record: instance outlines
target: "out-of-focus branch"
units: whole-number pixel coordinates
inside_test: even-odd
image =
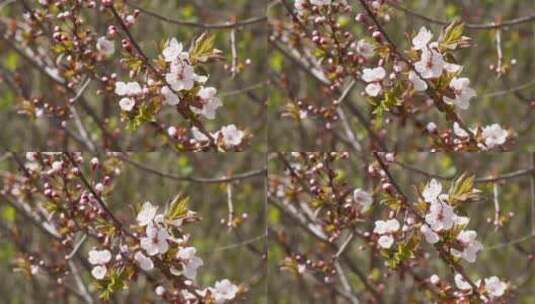
[[[230,176],[227,176],[215,178],[191,177],[192,176],[180,176],[168,173],[162,172],[132,160],[125,156],[119,155],[118,158],[133,166],[134,167],[144,171],[158,176],[175,180],[182,181],[198,183],[225,183],[232,182],[249,178],[257,176],[261,176],[267,174],[267,170],[268,169],[264,168]]]
[[[233,22],[213,23],[213,24],[197,22],[186,21],[169,18],[158,14],[158,13],[148,10],[136,4],[131,3],[131,1],[124,1],[129,6],[139,10],[142,13],[160,20],[170,23],[178,25],[183,26],[193,27],[203,29],[234,29],[236,28],[259,23],[263,23],[267,21],[267,16],[262,16],[254,17],[247,19],[239,21]]]
[[[527,16],[501,22],[492,22],[479,24],[467,23],[463,24],[465,28],[475,30],[480,30],[497,29],[505,27],[513,26],[535,21],[535,14],[531,14]],[[405,7],[398,4],[392,0],[388,0],[386,3],[390,6],[407,14],[424,20],[433,23],[443,25],[447,25],[452,22],[436,19],[413,11]]]

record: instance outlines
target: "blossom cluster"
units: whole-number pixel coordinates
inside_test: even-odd
[[[197,282],[198,269],[205,264],[199,256],[197,248],[192,245],[191,235],[185,231],[186,226],[200,221],[199,216],[187,207],[188,198],[179,193],[163,212],[158,212],[159,207],[149,202],[143,203],[135,219],[135,224],[128,225],[125,220],[114,215],[108,201],[110,193],[114,190],[116,181],[122,173],[122,161],[117,153],[109,153],[104,157],[87,159],[82,153],[28,152],[25,160],[15,156],[20,169],[18,174],[8,174],[3,177],[2,198],[9,201],[53,239],[54,252],[65,252],[65,259],[47,261],[31,253],[28,262],[23,262],[31,275],[48,274],[62,283],[69,274],[69,260],[76,256],[89,266],[89,271],[94,280],[93,284],[102,299],[107,300],[115,292],[132,284],[140,276],[149,277],[155,293],[162,301],[173,303],[227,303],[237,300],[246,290],[227,279],[217,280],[212,287],[201,288]],[[84,242],[93,242],[92,249],[84,253]]]
[[[195,116],[211,120],[215,118],[218,108],[223,106],[221,99],[217,95],[217,88],[205,86],[209,76],[198,74],[195,70],[194,62],[199,61],[190,54],[196,50],[185,51],[184,46],[175,38],[171,38],[166,44],[161,53],[162,65],[167,69],[164,76],[158,79],[149,78],[143,88],[137,81],[125,82],[119,81],[115,83],[115,94],[122,97],[119,101],[119,106],[131,119],[135,119],[135,112],[142,111],[142,107],[146,106],[145,100],[150,96],[156,95],[160,98],[162,105],[174,107],[179,111],[191,112]],[[233,124],[228,125],[213,133],[208,132],[198,124],[194,124],[191,129],[191,135],[188,144],[200,147],[216,144],[221,149],[226,150],[238,147],[244,142],[245,132],[239,129]],[[177,127],[171,125],[167,129],[167,135],[174,140],[185,140]]]

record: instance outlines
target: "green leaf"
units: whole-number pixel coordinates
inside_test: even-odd
[[[441,47],[445,49],[453,49],[457,48],[457,46],[461,41],[464,30],[464,23],[459,20],[455,20],[447,26],[442,32],[438,40]]]
[[[1,214],[1,218],[7,222],[13,222],[15,218],[16,214],[16,210],[13,208],[9,206],[8,206],[3,209]]]
[[[193,42],[192,46],[189,51],[190,59],[192,63],[199,62],[205,62],[212,57],[215,53],[214,45],[215,41],[215,35],[204,32]]]
[[[187,215],[187,214],[189,210],[188,208],[189,198],[181,193],[178,193],[170,204],[165,217],[167,220],[172,221],[179,219]]]

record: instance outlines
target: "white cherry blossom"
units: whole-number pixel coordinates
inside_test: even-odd
[[[172,61],[170,68],[170,72],[165,74],[165,78],[169,86],[175,91],[189,90],[193,88],[195,80],[197,77],[192,66],[186,61],[182,60]]]
[[[132,110],[134,108],[135,104],[135,100],[131,98],[124,97],[119,101],[119,105],[122,111],[128,112]]]
[[[413,48],[417,50],[419,50],[427,47],[428,43],[432,40],[433,34],[425,27],[421,27],[418,33],[412,40]]]
[[[199,108],[192,106],[190,108],[194,113],[199,114],[203,116],[208,119],[215,119],[215,114],[217,109],[222,106],[221,100],[216,96],[217,92],[216,88],[210,87],[202,87],[197,94],[198,99],[202,105],[202,108]]]
[[[142,93],[142,89],[139,83],[135,82],[127,82],[129,83],[121,82],[116,82],[115,87],[115,94],[119,95],[120,96],[131,96],[138,95]]]
[[[415,72],[411,70],[408,75],[409,82],[410,81],[413,85],[414,89],[419,92],[427,90],[428,87],[426,82],[418,76]]]
[[[100,265],[108,263],[111,259],[112,256],[110,251],[106,249],[102,250],[98,250],[94,249],[90,251],[89,250],[89,254],[88,261],[93,265]]]
[[[440,239],[440,236],[430,228],[427,224],[423,224],[420,228],[420,230],[424,236],[425,239],[427,243],[433,244],[437,243]]]
[[[460,127],[461,126],[457,123],[459,122],[454,122],[453,127],[453,131],[456,136],[460,138],[465,138],[469,137],[469,133],[467,131]]]
[[[458,273],[456,273],[454,277],[454,280],[456,285],[458,289],[463,290],[471,290],[472,288],[470,284],[466,281],[464,279],[462,275]]]
[[[238,286],[234,284],[227,279],[225,279],[215,283],[214,288],[210,287],[209,289],[211,293],[214,298],[216,304],[222,304],[235,298],[239,290]]]
[[[369,58],[373,56],[374,54],[374,46],[365,39],[361,39],[356,43],[355,48],[358,54],[365,58]]]
[[[504,295],[506,290],[507,290],[507,285],[506,283],[501,281],[497,276],[492,276],[492,277],[484,279],[485,286],[485,290],[488,292],[491,297],[492,298],[496,298],[500,297]]]
[[[142,205],[142,208],[138,214],[136,219],[139,225],[141,226],[145,226],[152,222],[156,214],[158,207],[153,205],[151,202],[147,201]]]
[[[422,53],[421,56],[420,61],[416,62],[414,66],[417,72],[425,79],[437,78],[441,76],[443,71],[445,62],[442,55],[433,49],[422,49]]]
[[[164,103],[171,106],[179,104],[180,100],[178,96],[167,86],[163,86],[160,91],[161,93],[164,97]]]
[[[442,185],[440,182],[435,179],[431,179],[431,181],[427,184],[422,192],[422,195],[425,201],[429,203],[433,203],[438,201],[439,195],[441,194],[442,190]]]
[[[164,227],[161,227],[152,223],[148,223],[146,230],[146,237],[140,239],[140,246],[146,251],[149,256],[153,256],[159,254],[164,254],[169,249],[169,245],[167,241],[170,237],[169,233],[167,231]]]
[[[203,141],[207,141],[209,140],[208,136],[201,132],[197,127],[193,126],[191,129],[193,138],[197,141],[201,142]]]
[[[382,234],[393,233],[399,230],[400,226],[399,222],[395,219],[391,219],[386,221],[379,220],[375,222],[375,227],[373,232],[378,234]]]
[[[365,91],[369,96],[374,97],[378,96],[381,91],[382,87],[380,84],[376,83],[370,83],[365,87]]]
[[[156,295],[160,296],[164,295],[164,294],[166,290],[163,286],[160,285],[156,287],[155,290]]]
[[[202,259],[196,256],[196,249],[193,247],[186,247],[184,248],[180,248],[176,255],[176,258],[181,260],[183,267],[183,275],[187,278],[191,280],[195,280],[197,273],[197,269],[204,264]]]
[[[455,249],[451,250],[452,255],[457,256],[455,257],[460,257],[467,261],[467,262],[474,263],[477,257],[478,252],[483,249],[482,244],[476,240],[477,236],[477,232],[472,230],[465,231],[461,231],[457,237],[457,240],[460,241],[464,248],[462,252]]]
[[[354,190],[353,194],[353,198],[354,202],[361,206],[362,210],[368,210],[371,205],[373,201],[373,199],[371,195],[367,192],[359,188],[358,188]]]
[[[97,38],[97,40],[96,47],[100,54],[101,54],[106,57],[109,57],[113,55],[115,51],[115,45],[113,41],[109,40],[104,36]]]
[[[436,274],[432,274],[434,275],[431,275],[429,279],[430,283],[435,285],[439,283],[440,281],[440,277]]]
[[[150,257],[145,256],[141,251],[137,251],[135,255],[134,254],[134,258],[140,268],[145,271],[149,271],[153,269],[154,268],[154,264]]]
[[[388,249],[393,245],[394,239],[391,235],[382,235],[378,240],[378,244],[381,248]]]
[[[378,67],[374,68],[367,68],[363,69],[362,78],[364,81],[369,83],[371,82],[375,82],[383,80],[386,75],[386,70],[382,67]]]
[[[449,87],[454,91],[455,97],[453,99],[447,96],[443,97],[444,102],[455,105],[461,109],[465,110],[468,109],[470,100],[477,95],[474,89],[468,86],[471,84],[469,79],[464,77],[460,78],[454,77],[450,82]]]
[[[330,5],[332,2],[332,0],[310,0],[310,3],[313,5],[319,6]]]
[[[233,124],[230,125],[226,126],[225,126],[221,128],[221,133],[223,137],[223,142],[225,146],[230,147],[236,146],[240,144],[242,141],[244,134],[244,132],[240,130]]]
[[[184,52],[182,43],[179,43],[176,38],[172,38],[167,44],[165,48],[163,49],[162,54],[164,57],[165,61],[170,62],[172,62],[178,59],[180,60],[184,60],[188,59],[189,55],[187,52]]]
[[[507,130],[503,129],[499,124],[493,124],[483,128],[482,133],[482,134],[485,144],[488,148],[493,148],[497,146],[503,145],[506,142],[508,134]]]
[[[448,230],[452,228],[454,224],[455,215],[454,211],[452,207],[446,203],[440,202],[435,202],[430,205],[429,213],[425,215],[425,219],[426,223],[430,226],[433,231],[437,231]]]
[[[107,272],[107,270],[106,266],[102,265],[97,265],[99,266],[95,266],[92,270],[91,273],[94,278],[98,280],[102,280],[105,276]]]
[[[431,133],[436,131],[437,129],[437,125],[433,122],[429,122],[426,126],[426,130]]]
[[[367,68],[363,69],[362,78],[365,82],[369,83],[365,89],[366,94],[373,97],[378,96],[382,88],[380,82],[386,77],[386,72],[383,67],[377,67],[375,68]]]

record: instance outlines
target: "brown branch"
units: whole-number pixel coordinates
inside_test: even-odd
[[[162,172],[132,160],[119,154],[118,158],[135,167],[146,172],[162,177],[180,181],[192,182],[197,183],[225,183],[232,182],[249,178],[257,176],[265,176],[267,172],[266,168],[259,169],[239,174],[228,176],[213,178],[194,177],[188,176],[180,176],[168,173]]]
[[[527,16],[501,22],[492,22],[479,24],[467,23],[463,24],[465,28],[475,30],[479,30],[498,29],[504,27],[519,25],[529,22],[535,21],[535,13]],[[425,20],[429,22],[441,25],[447,25],[451,23],[451,22],[443,20],[435,19],[419,13],[413,11],[405,7],[398,4],[391,0],[388,0],[386,4],[409,15]]]
[[[197,22],[179,20],[170,18],[157,14],[156,12],[150,11],[138,5],[134,4],[129,1],[125,1],[125,4],[133,8],[138,9],[142,13],[160,20],[170,23],[178,25],[191,27],[203,29],[234,29],[238,27],[241,27],[258,23],[263,23],[267,21],[267,16],[262,16],[254,17],[247,19],[239,21],[233,22],[213,23],[213,24]]]

